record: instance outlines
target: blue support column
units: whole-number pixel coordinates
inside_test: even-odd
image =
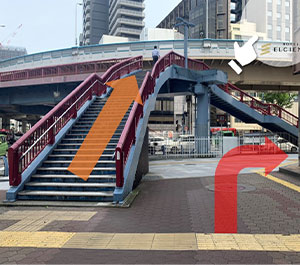
[[[196,118],[195,135],[196,141],[195,139],[196,150],[198,154],[208,154],[209,150],[210,122],[210,95],[208,87],[201,84],[197,84],[195,87],[195,92],[197,101],[196,102],[196,113],[197,117]]]

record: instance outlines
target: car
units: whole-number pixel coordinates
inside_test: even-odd
[[[286,139],[279,137],[276,142],[276,145],[282,150],[286,152],[290,152],[294,153],[298,152],[298,147],[295,145],[286,140]]]
[[[162,154],[169,153],[175,153],[179,151],[177,150],[181,150],[178,147],[178,142],[175,140],[167,138],[161,137],[150,137],[149,140],[149,153],[152,155],[156,154],[154,153],[162,152]]]
[[[152,156],[153,155],[157,152],[162,150],[162,146],[164,145],[165,138],[156,136],[154,137],[149,137],[149,152]]]

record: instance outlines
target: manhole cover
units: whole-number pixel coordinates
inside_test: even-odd
[[[248,192],[256,190],[257,189],[253,186],[245,184],[238,184],[237,187],[237,192]],[[228,192],[234,192],[233,187],[234,187],[233,184],[227,184],[225,183],[219,186],[221,187],[217,190],[219,191]],[[211,191],[215,191],[215,188],[213,183],[212,185],[210,185],[206,186],[207,189]]]

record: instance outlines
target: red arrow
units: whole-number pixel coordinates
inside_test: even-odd
[[[245,168],[265,168],[266,177],[269,174],[289,156],[275,145],[272,141],[265,137],[265,145],[255,146],[256,151],[258,155],[249,154],[248,150],[253,150],[253,145],[248,145],[237,147],[226,153],[220,161],[216,169],[215,178],[215,233],[237,233],[237,179],[239,172]]]

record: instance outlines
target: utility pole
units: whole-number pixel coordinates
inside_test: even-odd
[[[185,64],[185,68],[188,68],[188,40],[189,28],[191,27],[195,27],[195,25],[187,21],[180,17],[179,17],[176,19],[178,23],[174,26],[177,27],[184,26],[184,50]]]
[[[206,0],[206,39],[208,39],[208,29],[209,31],[208,22],[209,22],[208,15],[208,0]]]

